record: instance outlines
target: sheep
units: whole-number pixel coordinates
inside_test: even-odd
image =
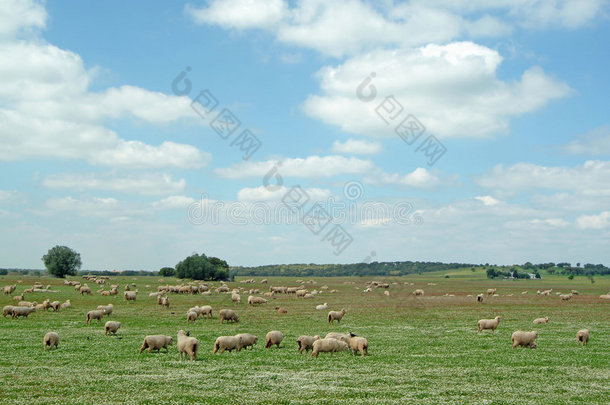
[[[577,332],[577,340],[582,346],[587,345],[589,338],[589,330],[587,329],[582,329]]]
[[[368,355],[368,342],[366,338],[355,336],[353,336],[348,339],[348,345],[354,355],[355,355],[357,351],[361,351],[360,352],[363,357],[365,354]]]
[[[16,288],[16,285],[8,285],[10,286],[5,286],[3,289],[3,291],[5,295],[9,295],[13,293]]]
[[[104,296],[110,296],[110,291],[101,291],[101,295]]]
[[[105,324],[105,335],[108,335],[109,333],[117,335],[116,334],[121,325],[121,323],[120,322],[112,321],[107,321]]]
[[[198,317],[198,313],[194,311],[189,311],[186,316],[187,320],[187,322],[194,322],[196,321]]]
[[[252,351],[254,345],[258,342],[258,337],[254,335],[247,333],[242,333],[234,336],[241,338],[241,342],[239,352],[241,348],[245,348],[250,347]]]
[[[316,310],[324,310],[328,309],[328,304],[326,303],[319,305],[316,306]]]
[[[543,318],[538,318],[534,319],[533,324],[547,324],[549,320],[549,318],[548,316]]]
[[[308,293],[307,290],[301,289],[302,290],[297,290],[296,293],[296,297],[303,297]]]
[[[67,300],[59,306],[63,309],[71,308],[71,303],[69,299]]]
[[[199,345],[199,341],[195,338],[189,336],[190,333],[183,330],[177,331],[177,345],[180,355],[180,360],[182,360],[183,354],[185,359],[187,354],[190,356],[190,361],[196,361],[197,357],[197,353]]]
[[[568,301],[572,298],[572,294],[561,294],[560,297],[561,300],[564,301]]]
[[[384,290],[384,295],[386,296],[390,296],[390,292],[386,290],[385,292]]]
[[[477,294],[477,302],[482,303],[483,301],[483,296],[484,298],[483,294],[479,294],[478,296]]]
[[[24,299],[24,294],[19,295],[15,296],[14,295],[13,300],[18,301],[23,301]]]
[[[326,339],[331,338],[343,341],[346,343],[348,342],[349,338],[357,336],[350,332],[349,334],[344,334],[336,332],[329,332],[325,337]]]
[[[162,297],[161,298],[161,303],[160,305],[166,308],[170,308],[170,302],[169,297],[165,296],[164,296]]]
[[[331,338],[326,338],[317,340],[313,344],[313,348],[310,357],[315,357],[317,358],[320,352],[327,352],[331,353],[350,350],[346,342]]]
[[[498,325],[501,319],[501,316],[497,316],[493,319],[483,319],[479,320],[477,324],[478,326],[478,333],[480,333],[485,329],[491,329],[493,333],[498,326]]]
[[[99,321],[101,321],[103,316],[103,311],[101,310],[91,310],[93,311],[89,311],[86,316],[86,322],[89,326],[90,325],[92,320],[95,319],[97,319]]]
[[[579,292],[576,290],[571,290],[571,294],[574,295],[579,295]]]
[[[55,312],[59,311],[61,303],[59,302],[61,301],[54,301],[50,303],[50,306],[53,310]]]
[[[424,296],[425,294],[423,290],[421,289],[418,289],[414,290],[412,294],[415,296]]]
[[[513,343],[512,349],[518,346],[533,348],[537,347],[535,340],[538,336],[537,331],[526,332],[522,331],[516,331],[511,335],[511,339]]]
[[[109,304],[107,305],[99,305],[97,308],[97,310],[102,310],[104,315],[108,316],[113,313],[113,308],[114,308],[113,304]]]
[[[305,350],[308,354],[309,350],[313,350],[313,346],[314,342],[320,339],[319,335],[312,336],[302,335],[297,339],[298,349],[299,354],[303,354],[301,352]]]
[[[48,347],[50,351],[54,348],[52,347],[58,348],[59,341],[59,337],[58,333],[54,332],[49,332],[44,335],[43,342],[43,346],[45,351],[46,351]]]
[[[127,302],[132,301],[136,302],[137,291],[125,291],[124,293],[124,297]]]
[[[491,289],[491,288],[487,290],[487,295],[490,296],[494,296],[492,295],[496,294],[496,290],[495,288]]]
[[[118,295],[118,287],[111,287],[110,294],[111,295]]]
[[[38,310],[47,310],[50,306],[50,300],[46,299],[43,303],[35,305],[35,308]]]
[[[205,316],[211,318],[212,318],[212,307],[207,305],[200,307],[199,315],[200,314],[201,316]]]
[[[3,307],[3,317],[6,317],[8,315],[12,315],[12,311],[14,307],[9,305]]]
[[[603,294],[598,297],[601,299],[610,300],[610,294]]]
[[[239,304],[241,300],[240,294],[238,293],[232,293],[231,299],[233,303]]]
[[[267,284],[268,282],[268,280],[267,279],[263,279],[262,281],[261,279],[261,284]]]
[[[216,354],[220,349],[220,355],[227,349],[230,353],[233,350],[241,351],[242,345],[242,338],[238,335],[234,336],[221,336],[217,338],[214,345],[213,354]]]
[[[165,348],[167,352],[169,352],[168,347],[169,345],[173,344],[173,339],[171,336],[161,335],[149,335],[144,338],[143,344],[139,351],[140,355],[147,347],[150,354],[152,350],[157,350],[158,353],[161,348]]]
[[[251,294],[248,298],[248,304],[253,306],[256,304],[262,304],[267,303],[267,300],[265,298],[253,296]]]
[[[37,303],[36,301],[32,302],[26,301],[20,301],[18,304],[18,306],[25,307],[34,307],[38,304]]]
[[[265,346],[268,350],[272,345],[276,345],[279,348],[282,341],[284,337],[282,333],[279,331],[271,331],[267,333],[266,338],[266,344]]]
[[[342,319],[346,312],[346,311],[347,310],[343,309],[340,311],[329,311],[327,319],[328,319],[328,323],[334,324],[334,322],[336,319],[339,324],[341,320]]]
[[[25,317],[27,318],[29,314],[36,311],[36,309],[32,307],[28,307],[16,306],[18,307],[13,307],[11,313],[11,319],[13,319],[17,317]]]
[[[81,295],[85,294],[92,295],[92,291],[91,290],[88,286],[85,286],[80,288],[80,293]]]
[[[235,312],[235,311],[228,309],[223,309],[219,311],[220,320],[221,324],[222,324],[224,320],[235,322],[239,322],[239,318]]]

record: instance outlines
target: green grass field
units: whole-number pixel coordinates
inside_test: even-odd
[[[246,304],[247,293],[242,293],[242,304],[232,305],[229,293],[209,296],[170,294],[171,309],[161,308],[148,294],[159,285],[157,277],[120,277],[110,282],[121,284],[119,297],[100,297],[95,284],[89,281],[94,296],[81,296],[61,280],[42,277],[0,277],[0,287],[22,280],[13,296],[39,280],[60,292],[26,294],[26,300],[42,302],[46,298],[62,302],[69,298],[74,308],[56,313],[37,311],[25,319],[0,318],[0,403],[314,403],[401,403],[409,401],[421,403],[610,403],[610,302],[597,298],[610,290],[610,278],[597,277],[594,285],[582,276],[570,281],[563,277],[546,277],[542,280],[486,280],[482,272],[466,270],[449,273],[402,277],[316,278],[309,290],[326,285],[339,291],[305,300],[285,294],[256,309]],[[331,356],[322,353],[318,359],[298,354],[296,340],[300,334],[323,335],[331,331],[352,332],[369,339],[369,356],[362,357],[343,352]],[[167,353],[137,354],[146,334],[165,334],[175,336],[178,329],[188,329],[201,343],[197,362],[180,361],[175,343]],[[215,337],[249,331],[260,338],[254,350],[211,355]],[[539,330],[538,349],[511,348],[510,336],[515,330]],[[190,306],[212,304],[215,318],[187,325],[185,313]],[[106,303],[115,303],[114,313],[99,323],[85,324],[86,312]],[[266,287],[257,280],[256,284],[228,283],[230,287],[259,288],[263,291],[270,285],[296,286],[296,278],[270,278]],[[326,302],[332,310],[348,309],[341,324],[332,326],[326,322],[327,311],[315,311],[315,305]],[[566,292],[576,288],[581,293],[569,302],[561,302],[557,296],[536,296],[537,288]],[[477,319],[502,316],[498,331],[477,334]],[[281,330],[285,337],[281,348],[264,349],[264,336],[270,330]],[[238,324],[219,324],[218,309],[234,308],[242,319]],[[58,350],[43,351],[42,336],[49,331],[57,331],[61,339]],[[393,282],[388,298],[380,288],[364,294],[365,283],[370,280]],[[134,281],[139,291],[137,302],[128,304],[122,298],[123,286]],[[116,337],[105,337],[103,325],[107,319],[123,323]],[[471,296],[495,287],[500,295],[478,305]],[[587,347],[578,346],[575,333],[583,327],[591,330],[591,339]],[[548,325],[532,325],[533,318],[550,316]],[[410,293],[417,288],[425,289],[426,296],[417,299]],[[1,295],[1,306],[15,304],[11,296]],[[273,310],[279,304],[289,311],[282,316]],[[178,280],[166,278],[164,283],[177,284]]]

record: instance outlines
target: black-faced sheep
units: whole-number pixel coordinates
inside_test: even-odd
[[[329,323],[333,324],[335,320],[339,323],[343,317],[346,313],[346,309],[342,309],[341,311],[330,311],[327,318]]]
[[[284,337],[282,333],[279,331],[271,331],[267,333],[266,338],[266,343],[265,347],[268,349],[269,348],[273,345],[275,345],[279,348],[282,341]]]
[[[512,334],[511,339],[513,343],[512,349],[518,346],[533,348],[537,347],[535,340],[538,336],[537,331],[523,332],[525,331],[517,331]]]
[[[161,335],[151,335],[145,337],[142,347],[140,349],[139,354],[148,347],[149,354],[152,350],[156,350],[159,352],[161,348],[165,348],[168,353],[168,346],[173,344],[173,339],[171,336]]]
[[[43,345],[45,352],[49,347],[50,351],[53,347],[57,348],[59,343],[59,335],[55,332],[49,332],[44,335],[43,341]]]
[[[188,333],[183,330],[179,330],[177,334],[177,345],[180,355],[181,361],[184,354],[185,360],[188,353],[191,361],[196,361],[197,357],[197,353],[199,345],[199,341],[195,338],[189,337]]]

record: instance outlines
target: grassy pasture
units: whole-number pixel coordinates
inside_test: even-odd
[[[231,304],[230,293],[210,296],[170,294],[171,309],[160,308],[148,294],[159,286],[158,277],[120,277],[109,282],[121,284],[119,297],[100,297],[95,284],[88,281],[94,296],[81,296],[60,280],[43,277],[0,277],[0,287],[22,280],[13,296],[39,281],[51,285],[60,292],[26,294],[26,300],[42,302],[46,298],[63,302],[69,298],[74,308],[56,313],[35,312],[25,319],[0,318],[0,403],[9,403],[355,403],[521,403],[610,403],[610,302],[597,298],[610,290],[610,278],[597,277],[595,285],[580,276],[573,280],[548,276],[541,280],[486,280],[482,272],[466,269],[457,272],[396,277],[316,278],[310,290],[325,285],[338,290],[335,294],[324,293],[309,301],[289,295],[280,296],[262,307],[253,308],[246,305],[247,293],[242,293],[242,304]],[[297,353],[295,340],[300,334],[323,335],[331,331],[351,331],[368,339],[371,354],[364,358],[347,353],[321,354],[317,360]],[[167,334],[175,337],[178,329],[187,329],[201,341],[197,363],[180,361],[175,343],[167,353],[137,354],[145,334]],[[260,338],[255,350],[212,355],[213,343],[217,336],[251,332]],[[511,349],[510,334],[516,330],[539,330],[538,349]],[[190,306],[212,304],[215,319],[187,324],[185,314]],[[102,322],[85,325],[85,312],[106,303],[115,303],[114,313]],[[332,310],[348,309],[341,325],[327,325],[327,311],[315,311],[315,305],[326,302]],[[536,296],[536,290],[546,288],[567,292],[574,288],[581,292],[569,302],[561,302],[555,294],[549,297]],[[261,292],[270,285],[296,286],[295,278],[270,278],[267,286],[257,284],[228,283],[230,287],[261,288]],[[497,332],[477,334],[477,319],[503,317]],[[57,331],[62,339],[58,350],[44,352],[41,339],[47,331]],[[281,348],[264,349],[264,336],[270,330],[281,330],[285,337]],[[223,308],[235,308],[242,320],[237,324],[220,325],[217,312]],[[393,281],[388,298],[380,288],[363,294],[366,280]],[[122,297],[124,284],[135,282],[139,291],[136,303],[127,304]],[[116,338],[104,336],[103,323],[109,319],[123,323]],[[501,296],[487,299],[479,305],[468,294],[475,295],[493,286]],[[581,348],[574,337],[581,327],[591,329],[590,345]],[[532,325],[533,318],[550,316],[549,325]],[[411,292],[420,287],[427,293],[422,299],[413,297]],[[1,306],[14,304],[11,296],[0,295]],[[278,304],[289,311],[282,316],[273,310]],[[166,278],[164,283],[177,284],[178,280]]]

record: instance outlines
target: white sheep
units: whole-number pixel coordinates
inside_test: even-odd
[[[104,314],[104,315],[108,316],[111,314],[112,314],[114,308],[113,304],[110,304],[106,305],[99,305],[97,308],[97,310],[102,310]]]
[[[415,289],[417,290],[414,290],[412,294],[416,296],[423,296],[425,295],[424,290],[420,289]]]
[[[220,320],[221,324],[226,320],[226,321],[239,322],[239,318],[235,312],[235,311],[228,309],[221,309],[219,313]]]
[[[201,316],[205,316],[211,318],[212,318],[212,307],[208,305],[200,307],[200,311],[199,312]]]
[[[67,309],[72,307],[71,303],[69,299],[67,300],[65,301],[67,302],[62,303],[60,307],[63,309]]]
[[[327,318],[329,323],[333,324],[336,319],[339,324],[343,317],[346,313],[346,309],[342,309],[341,311],[330,311]]]
[[[151,335],[145,337],[142,347],[140,349],[139,354],[148,347],[149,354],[152,350],[156,350],[159,352],[161,348],[165,348],[168,353],[168,346],[173,344],[173,339],[171,336],[161,335]]]
[[[346,343],[348,342],[350,338],[355,336],[355,335],[351,333],[347,334],[343,334],[338,332],[330,332],[324,337],[327,339],[331,338],[343,341]]]
[[[308,354],[309,350],[313,350],[313,346],[314,342],[320,339],[319,335],[312,336],[302,335],[297,339],[298,349],[299,354],[300,354],[305,350]]]
[[[368,355],[368,342],[366,338],[355,336],[353,336],[348,339],[348,345],[351,349],[353,354],[355,355],[357,351],[361,351],[360,352],[363,357],[365,354]]]
[[[189,311],[186,316],[187,320],[187,322],[194,322],[196,321],[198,317],[198,313],[194,311]]]
[[[318,357],[319,353],[323,352],[327,352],[331,353],[331,357],[334,352],[346,351],[349,350],[348,344],[345,342],[336,339],[330,338],[316,340],[313,344],[313,349],[310,357]]]
[[[271,331],[267,333],[266,338],[266,343],[265,347],[268,349],[269,348],[273,345],[275,345],[279,348],[282,341],[284,337],[282,333],[279,331]]]
[[[493,319],[483,319],[479,320],[477,324],[478,326],[478,333],[481,333],[482,330],[487,329],[491,329],[493,333],[497,327],[502,317],[498,316]]]
[[[107,321],[105,324],[105,335],[112,334],[116,334],[121,325],[121,323],[120,322],[112,321]]]
[[[518,346],[533,348],[537,347],[535,340],[538,336],[537,331],[526,332],[522,331],[517,331],[512,334],[511,339],[513,343],[512,349]]]
[[[179,330],[177,334],[177,345],[180,355],[180,361],[184,355],[185,360],[188,353],[191,361],[196,361],[197,357],[197,353],[199,345],[199,341],[193,337],[189,337],[189,333],[183,330]]]
[[[257,304],[262,304],[267,303],[267,300],[264,298],[250,295],[248,298],[248,304],[253,306]]]
[[[97,319],[99,321],[101,321],[103,316],[103,311],[101,310],[92,310],[87,313],[86,319],[86,323],[89,325],[90,325],[92,320],[95,319]]]
[[[328,304],[326,303],[319,305],[316,306],[316,310],[324,310],[328,309]]]
[[[533,324],[547,324],[549,320],[549,318],[548,316],[543,318],[538,318],[534,319]]]
[[[217,353],[219,350],[221,355],[226,349],[230,352],[233,350],[241,351],[242,346],[242,338],[238,335],[235,336],[221,336],[217,338],[214,345],[213,354]]]
[[[250,347],[252,351],[254,345],[256,344],[258,340],[257,336],[253,335],[249,333],[242,333],[235,336],[240,338],[241,340],[241,348],[245,348]]]
[[[43,342],[43,346],[45,351],[46,351],[48,347],[52,351],[53,347],[58,348],[59,341],[59,337],[58,333],[54,332],[49,332],[44,335]]]
[[[12,315],[12,311],[14,307],[9,305],[3,307],[3,317],[5,317],[11,315]]]
[[[132,301],[136,302],[137,292],[138,291],[125,291],[124,293],[124,297],[127,302]]]
[[[34,312],[37,310],[33,307],[31,307],[18,306],[12,308],[11,316],[11,320],[17,317],[25,317],[27,318],[29,314]]]
[[[589,338],[589,330],[587,329],[582,329],[577,332],[577,340],[582,346],[587,345]]]

